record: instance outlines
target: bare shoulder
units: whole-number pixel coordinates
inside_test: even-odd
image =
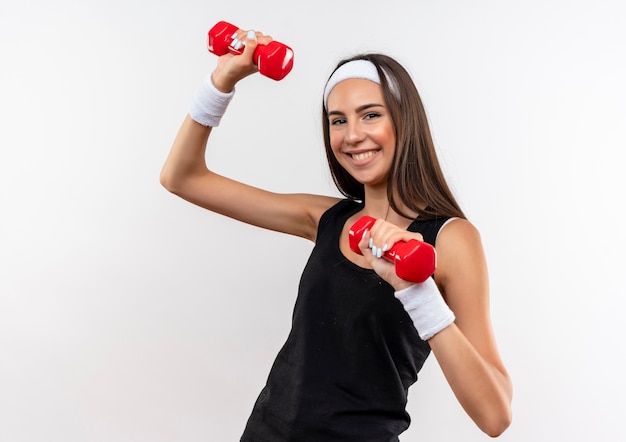
[[[447,298],[458,293],[464,292],[468,289],[475,293],[486,293],[488,283],[487,268],[481,236],[477,228],[469,220],[457,218],[450,221],[442,228],[437,239],[436,244],[438,267],[436,275],[438,282],[445,290]]]
[[[482,239],[479,231],[468,219],[454,218],[445,224],[440,231],[436,241],[436,246],[438,254],[443,254],[442,258],[464,260],[473,257],[477,254],[483,255]]]
[[[453,218],[442,227],[437,238],[437,247],[461,246],[461,243],[472,243],[481,242],[480,234],[478,230],[469,220],[461,218]]]

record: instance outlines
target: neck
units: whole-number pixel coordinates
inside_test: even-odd
[[[390,211],[391,211],[385,188],[377,188],[365,187],[365,196],[364,200],[365,204],[364,211],[368,215],[378,219],[384,219],[388,216]]]
[[[364,213],[378,219],[382,219],[396,225],[403,225],[407,220],[411,220],[417,216],[417,213],[413,213],[401,204],[400,208],[403,212],[412,216],[412,218],[407,218],[394,211],[390,206],[390,203],[387,197],[386,187],[377,188],[365,187]],[[399,198],[396,198],[396,202],[400,202]]]

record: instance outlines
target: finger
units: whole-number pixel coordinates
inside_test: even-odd
[[[244,38],[243,49],[243,54],[252,58],[252,54],[253,54],[258,44],[257,37],[257,33],[251,30],[246,33]]]
[[[364,233],[362,238],[359,243],[359,247],[363,256],[366,257],[367,261],[371,263],[377,259],[382,257],[383,253],[384,253],[381,247],[377,246],[374,241],[374,238],[369,230],[366,230]]]
[[[231,36],[232,41],[230,46],[238,52],[242,52],[245,50],[245,46],[249,44],[250,40],[255,40],[259,44],[266,45],[273,40],[271,36],[262,34],[260,31],[249,30],[248,31],[240,29]]]
[[[375,245],[373,236],[371,235],[371,231],[366,230],[363,235],[362,239],[359,243],[359,247],[362,254],[371,265],[378,258],[382,257],[382,252],[381,248]]]
[[[379,219],[371,226],[370,239],[368,245],[371,250],[374,257],[380,258],[392,247],[394,243],[389,241],[390,236],[396,228],[395,226],[391,224]]]
[[[238,29],[231,37],[232,42],[231,40],[230,46],[236,51],[240,51],[242,50],[245,43],[246,31],[242,30],[243,29]]]
[[[361,240],[360,240],[358,245],[361,252],[366,257],[371,254],[371,250],[369,246],[370,240],[371,240],[371,236],[370,232],[367,228],[363,233]]]
[[[257,38],[258,44],[266,45],[270,43],[274,39],[269,35],[264,35],[261,33],[257,33]]]

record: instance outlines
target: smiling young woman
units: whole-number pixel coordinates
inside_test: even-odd
[[[290,332],[255,403],[241,440],[397,441],[410,423],[406,408],[408,390],[432,350],[458,400],[477,426],[492,437],[501,434],[511,422],[512,384],[499,354],[491,327],[487,267],[478,231],[465,217],[447,185],[438,162],[421,99],[407,71],[392,58],[379,54],[365,54],[341,61],[326,84],[322,105],[324,140],[331,175],[344,198],[296,193],[278,194],[247,185],[213,173],[205,163],[205,150],[211,131],[218,125],[238,82],[258,71],[251,57],[257,45],[272,41],[261,33],[240,30],[232,38],[245,43],[244,54],[220,56],[216,69],[198,92],[174,142],[161,174],[161,182],[168,190],[200,206],[250,224],[312,240],[316,243],[301,278]],[[421,284],[398,278],[393,265],[380,257],[395,244],[416,238],[437,248],[438,265],[434,276]],[[378,219],[359,242],[360,255],[348,247],[348,228],[364,214]]]
[[[369,80],[361,79],[348,79],[338,84],[332,90],[328,98],[328,116],[330,127],[330,142],[334,156],[342,167],[359,182],[365,185],[374,187],[387,185],[387,179],[393,160],[396,142],[394,129],[390,114],[386,106],[380,85]]]

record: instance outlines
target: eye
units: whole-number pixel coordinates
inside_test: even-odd
[[[333,125],[338,125],[343,124],[347,121],[346,120],[345,118],[333,118],[335,119],[331,119],[330,124]]]
[[[365,114],[363,118],[367,120],[372,119],[379,117],[380,117],[380,114],[376,112],[370,112],[366,114]]]

